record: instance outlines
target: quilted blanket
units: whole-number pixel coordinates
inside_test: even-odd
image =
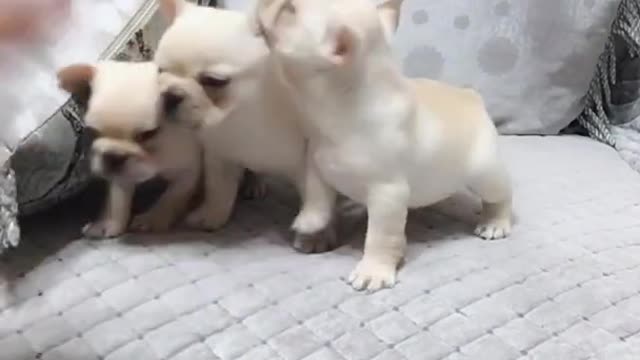
[[[362,210],[347,203],[341,209],[341,236],[354,242],[333,252],[319,255],[298,254],[290,248],[287,227],[296,209],[293,190],[276,186],[267,200],[241,203],[231,225],[214,234],[179,233],[163,236],[128,236],[121,239],[98,241],[76,239],[81,223],[87,220],[87,199],[27,221],[24,245],[0,261],[0,360],[213,360],[334,360],[420,360],[585,359],[638,360],[640,353],[640,179],[610,147],[582,137],[504,137],[502,145],[514,180],[517,222],[510,240],[486,242],[469,235],[477,216],[478,203],[464,194],[411,215],[408,227],[409,249],[396,288],[366,294],[352,290],[343,280],[361,255]]]

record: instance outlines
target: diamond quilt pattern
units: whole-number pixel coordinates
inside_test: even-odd
[[[21,247],[0,261],[0,360],[304,360],[508,360],[639,359],[640,351],[640,178],[608,147],[579,137],[504,137],[502,145],[515,182],[517,222],[510,240],[485,242],[469,235],[479,204],[463,194],[428,209],[412,212],[408,226],[409,248],[395,288],[374,293],[362,293],[352,290],[343,280],[360,256],[363,225],[362,209],[346,202],[341,209],[341,235],[355,241],[333,252],[319,255],[301,255],[290,248],[287,227],[295,212],[295,197],[288,189],[276,186],[267,200],[241,203],[231,225],[214,234],[139,235],[104,241],[74,240],[84,208],[59,210],[38,226]]]

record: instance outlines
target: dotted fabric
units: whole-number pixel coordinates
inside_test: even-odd
[[[464,0],[432,1],[404,0],[401,24],[393,41],[395,50],[406,74],[412,77],[425,77],[474,88],[482,93],[492,116],[502,133],[515,134],[555,134],[576,118],[584,108],[583,98],[589,89],[589,84],[594,75],[599,56],[602,52],[620,0],[476,0],[472,2]]]
[[[359,259],[363,227],[361,210],[348,205],[341,209],[341,234],[354,243],[322,255],[302,255],[290,249],[287,227],[296,211],[293,191],[285,187],[275,187],[267,200],[241,202],[231,225],[214,234],[173,234],[161,236],[133,236],[103,241],[73,240],[82,220],[74,217],[87,211],[85,207],[57,210],[31,229],[22,246],[0,261],[0,360],[160,360],[322,360],[428,360],[639,359],[640,347],[640,177],[623,162],[613,149],[583,137],[504,137],[502,147],[514,180],[517,222],[510,240],[486,242],[469,235],[477,216],[478,203],[463,194],[431,208],[411,213],[408,229],[409,246],[397,287],[371,294],[353,291],[343,280]]]

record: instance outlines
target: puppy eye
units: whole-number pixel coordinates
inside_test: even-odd
[[[143,143],[149,141],[155,137],[158,133],[160,128],[156,128],[154,129],[140,132],[135,136],[135,140],[140,143]]]
[[[205,87],[220,88],[226,87],[230,82],[230,78],[223,78],[214,76],[207,74],[200,74],[197,79],[199,84]]]

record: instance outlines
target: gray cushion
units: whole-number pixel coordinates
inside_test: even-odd
[[[323,255],[303,255],[291,250],[287,228],[295,213],[297,202],[293,188],[275,189],[265,201],[241,203],[231,225],[213,234],[172,234],[164,236],[133,236],[103,241],[75,239],[88,214],[85,199],[27,222],[30,226],[24,245],[0,264],[0,360],[44,359],[51,360],[283,360],[442,360],[576,360],[589,359],[636,360],[640,358],[640,238],[638,234],[640,176],[629,168],[612,148],[584,137],[505,137],[501,144],[515,184],[516,225],[509,240],[486,242],[471,235],[479,204],[463,196],[424,210],[411,212],[408,229],[409,246],[405,265],[399,272],[399,284],[393,289],[370,294],[353,291],[343,280],[362,254],[363,215],[357,208],[343,207],[343,237],[356,240],[354,244]]]

